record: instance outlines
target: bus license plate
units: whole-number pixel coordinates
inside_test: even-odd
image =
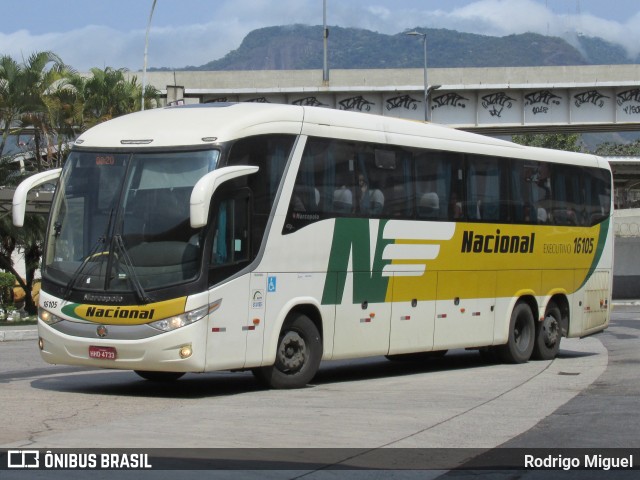
[[[89,357],[95,359],[111,360],[115,360],[117,356],[116,347],[89,346]]]

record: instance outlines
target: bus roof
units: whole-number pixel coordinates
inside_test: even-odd
[[[77,148],[125,148],[130,149],[149,148],[196,147],[219,143],[258,134],[300,134],[385,144],[389,144],[522,158],[541,159],[590,165],[608,168],[608,164],[595,156],[556,151],[551,157],[548,150],[527,147],[491,137],[462,131],[441,125],[364,113],[341,111],[335,109],[278,104],[234,103],[210,103],[152,109],[123,116],[98,125],[84,132],[74,143]]]

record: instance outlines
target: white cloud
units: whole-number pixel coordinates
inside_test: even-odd
[[[557,14],[546,8],[544,2],[531,0],[478,0],[457,8],[443,9],[441,1],[438,9],[431,8],[431,2],[402,0],[344,1],[328,1],[327,17],[329,25],[363,28],[390,34],[421,26],[433,28],[446,28],[475,33],[499,36],[515,33],[532,32],[562,36],[569,32],[601,37],[624,46],[633,57],[640,52],[640,11],[623,23],[604,19],[588,14]],[[219,58],[239,46],[242,40],[250,31],[260,27],[298,23],[319,26],[322,22],[322,1],[316,0],[220,0],[209,10],[198,10],[198,15],[192,15],[193,22],[185,24],[184,16],[180,16],[181,25],[152,25],[149,49],[149,66],[183,67],[187,65],[200,65]],[[35,51],[50,50],[59,54],[65,62],[82,71],[95,66],[127,67],[132,70],[142,69],[145,32],[143,28],[126,31],[114,27],[90,25],[68,31],[42,34],[21,30],[8,34],[0,33],[0,53],[19,59]],[[462,5],[461,0],[448,5]]]

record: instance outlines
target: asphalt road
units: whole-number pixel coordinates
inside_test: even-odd
[[[640,448],[640,387],[638,365],[640,361],[640,307],[626,306],[616,308],[610,328],[601,335],[580,340],[564,340],[557,360],[516,365],[486,364],[476,352],[453,351],[443,358],[417,363],[391,362],[379,357],[354,361],[326,362],[310,388],[292,391],[272,391],[259,388],[248,372],[188,375],[176,383],[158,385],[139,379],[134,373],[48,365],[41,362],[34,341],[0,342],[0,449],[89,448],[180,448],[198,457],[198,448],[231,448],[242,457],[244,452],[274,453],[264,448],[315,449],[332,456],[329,462],[354,468],[367,468],[379,461],[388,471],[329,470],[293,462],[285,470],[242,471],[242,478],[419,478],[487,476],[488,471],[407,471],[402,459],[424,449],[445,448],[481,459],[498,446],[526,451],[540,448],[575,449]],[[10,472],[0,472],[3,478],[75,478],[83,478],[80,472]],[[494,472],[497,478],[552,478],[547,471]],[[119,478],[162,477],[156,472],[116,472]],[[262,468],[254,453],[241,459],[249,470]],[[637,471],[603,472],[609,478],[635,478]],[[217,472],[215,478],[239,478],[238,471]],[[114,471],[92,472],[92,478],[112,478]],[[564,478],[585,478],[584,472],[561,472]],[[399,460],[395,463],[384,455],[393,447]],[[180,478],[197,478],[193,472],[182,472]]]

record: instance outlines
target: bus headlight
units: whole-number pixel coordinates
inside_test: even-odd
[[[149,323],[149,325],[156,329],[168,332],[194,323],[200,320],[206,316],[209,310],[209,305],[204,306],[180,315],[175,316]]]
[[[63,320],[64,319],[48,311],[41,308],[39,308],[38,311],[38,315],[39,319],[49,325],[52,325],[59,322]]]

